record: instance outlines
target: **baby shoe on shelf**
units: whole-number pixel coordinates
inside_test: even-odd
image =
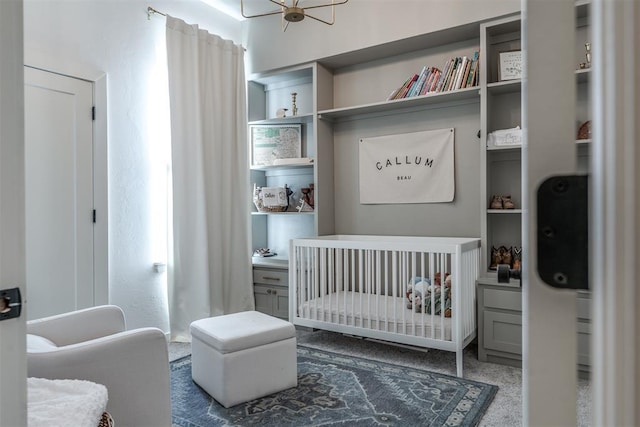
[[[522,248],[514,247],[513,248],[513,270],[517,270],[521,269],[522,252]]]
[[[491,251],[491,263],[489,267],[490,270],[495,270],[497,269],[497,265],[502,263],[502,257],[500,249],[492,246]]]
[[[503,204],[502,197],[499,195],[493,195],[492,198],[490,205],[490,209],[503,209]]]
[[[502,198],[502,207],[505,209],[514,209],[515,207],[515,205],[512,200],[511,195],[503,195]]]

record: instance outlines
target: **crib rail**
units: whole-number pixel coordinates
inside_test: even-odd
[[[479,273],[480,244],[478,239],[386,236],[353,236],[339,235],[291,240],[289,273],[290,277],[290,320],[295,324],[421,346],[461,352],[462,348],[476,336],[475,283]],[[413,298],[410,310],[407,296],[411,290],[412,297],[421,292],[421,299]],[[446,287],[446,273],[451,273],[451,288]]]

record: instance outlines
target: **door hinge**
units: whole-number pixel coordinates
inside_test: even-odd
[[[96,110],[95,106],[92,106],[92,112],[91,110],[92,117],[92,121],[95,121],[96,115]]]
[[[96,223],[96,210],[94,209],[92,213],[92,219],[93,223]]]

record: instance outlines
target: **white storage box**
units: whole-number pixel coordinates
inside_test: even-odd
[[[518,125],[517,127],[509,129],[499,130],[490,133],[488,136],[487,146],[490,148],[516,146],[522,146],[522,131]]]
[[[289,322],[255,311],[248,311],[239,313],[203,319],[193,322],[190,327],[192,338],[192,379],[216,400],[226,408],[293,387],[297,387],[297,363],[295,327]]]

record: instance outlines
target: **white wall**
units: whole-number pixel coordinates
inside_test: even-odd
[[[248,67],[253,72],[268,70],[305,62],[409,37],[512,13],[520,11],[520,0],[350,0],[347,4],[336,7],[336,20],[332,27],[307,18],[300,23],[290,24],[286,32],[281,31],[281,20],[278,15],[247,20],[245,24],[244,44],[247,48],[249,60]],[[327,12],[330,8],[311,10],[319,17],[328,18]]]
[[[37,57],[38,62],[49,62],[55,68],[78,69],[81,74],[89,68],[107,73],[108,87],[109,270],[110,302],[124,308],[129,327],[156,326],[168,332],[166,274],[155,273],[152,266],[155,261],[166,262],[166,177],[170,138],[164,22],[164,17],[156,15],[147,20],[146,9],[148,5],[226,38],[241,42],[241,24],[196,0],[153,1],[83,0],[25,0],[24,15],[25,62]]]

